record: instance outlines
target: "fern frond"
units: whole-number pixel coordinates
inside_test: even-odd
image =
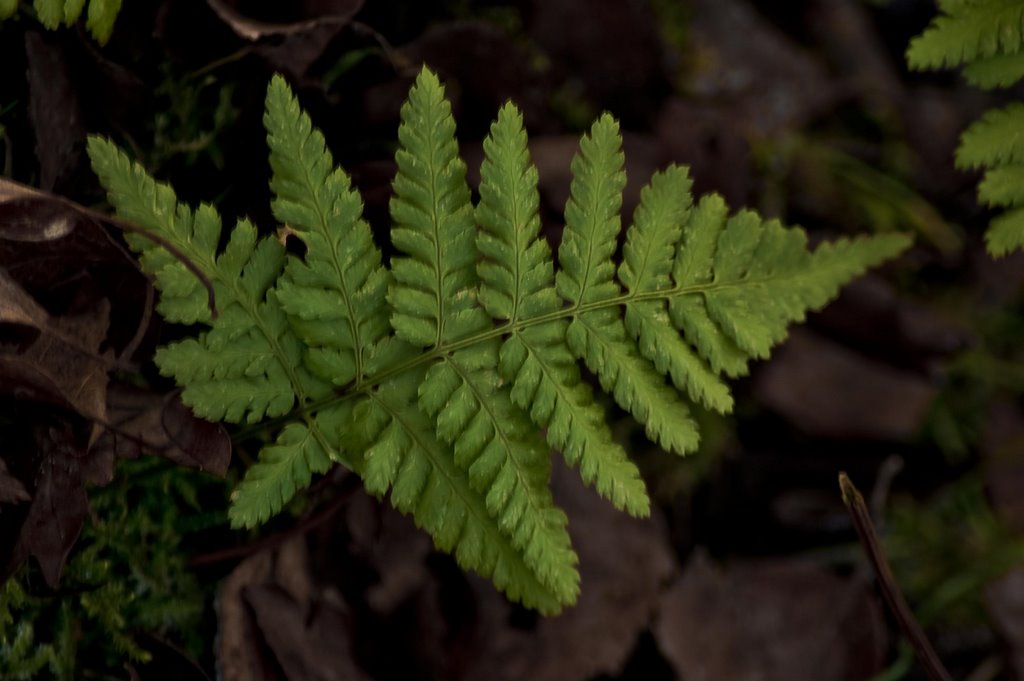
[[[677,256],[674,274],[677,289],[668,293],[673,319],[685,336],[692,336],[699,351],[710,363],[728,371],[721,358],[726,357],[742,372],[747,358],[767,358],[772,347],[784,338],[789,324],[803,320],[807,310],[818,309],[835,296],[842,283],[898,253],[910,244],[905,235],[883,235],[873,239],[842,240],[820,246],[814,253],[808,251],[805,234],[799,230],[783,228],[777,221],[762,222],[756,214],[745,210],[726,220],[720,198],[710,197],[702,200],[683,233],[687,235]],[[697,296],[703,298],[703,307],[684,300]]]
[[[507,319],[513,326],[562,310],[563,303],[558,294],[550,249],[539,233],[537,174],[530,161],[521,115],[513,105],[504,106],[485,143],[485,160],[481,170],[481,202],[476,213],[482,229],[477,242],[484,259],[478,266],[481,279],[481,298],[494,318]],[[547,429],[548,443],[562,451],[568,464],[580,467],[582,478],[619,507],[640,516],[648,513],[649,501],[635,465],[612,439],[602,410],[594,403],[592,393],[582,384],[579,369],[566,344],[566,324],[560,321],[525,329],[509,337],[502,348],[500,370],[506,379],[513,382],[512,401],[530,414],[533,421]],[[603,213],[576,205],[577,222],[604,221],[604,233],[610,236],[612,252],[618,228],[618,214],[624,177],[616,123],[607,116],[597,128],[597,142],[584,140],[592,157],[577,163],[582,175],[594,169],[590,161],[596,161],[598,176],[612,193]],[[604,277],[609,278],[615,270],[610,261],[602,263]],[[602,195],[592,194],[580,198],[600,205]],[[578,279],[565,279],[564,285],[581,289]],[[586,250],[579,236],[569,248]],[[579,193],[594,189],[589,185]]]
[[[1010,87],[1024,77],[1024,52],[1019,52],[1012,54],[1005,54],[981,59],[966,64],[962,71],[965,78],[970,84],[983,89],[993,89]]]
[[[309,486],[313,473],[324,473],[331,467],[332,460],[307,424],[299,422],[289,424],[283,429],[274,443],[263,448],[258,462],[249,468],[243,481],[232,494],[232,504],[229,509],[229,518],[233,527],[252,527],[266,521],[287,503],[298,490]]]
[[[111,36],[118,15],[122,5],[122,0],[89,0],[86,27],[100,45],[106,44]]]
[[[907,51],[907,58],[910,66],[917,69],[950,68],[979,59],[1019,53],[1024,42],[1024,6],[1016,0],[976,0],[978,1],[947,5],[943,8],[945,13],[935,19],[925,32],[913,39]]]
[[[480,281],[480,301],[488,313],[497,320],[513,322],[519,319],[529,319],[561,308],[561,302],[554,290],[554,274],[550,248],[540,234],[538,175],[530,160],[521,114],[513,104],[505,103],[484,142],[485,157],[481,169],[480,202],[476,210],[476,218],[481,228],[477,237],[477,248],[483,257],[476,266]]]
[[[963,168],[984,168],[986,172],[979,186],[979,199],[991,206],[1007,207],[1012,209],[993,219],[985,236],[989,252],[996,256],[1001,256],[1024,246],[1024,211],[1017,207],[1024,204],[1024,104],[1016,103],[1003,108],[989,111],[963,133],[956,157],[957,166]]]
[[[495,341],[459,351],[449,360],[432,365],[419,388],[419,403],[426,413],[436,419],[438,437],[454,446],[454,462],[468,473],[471,486],[485,498],[488,511],[540,580],[555,593],[561,602],[574,602],[579,590],[578,559],[571,546],[564,513],[554,505],[549,489],[550,469],[548,450],[527,417],[513,403],[494,369],[497,363],[499,343]]]
[[[38,19],[43,26],[51,30],[56,29],[62,25],[71,26],[78,21],[86,7],[87,0],[33,0],[33,5]],[[121,7],[122,0],[88,0],[88,8],[86,16],[86,27],[100,45],[105,44],[111,36],[116,19]],[[0,20],[11,16],[17,8],[18,0],[4,0],[0,5]]]
[[[958,168],[966,169],[1024,163],[1024,103],[1015,103],[1003,108],[990,110],[980,119],[971,124],[964,132],[956,152],[956,164]]]
[[[643,189],[633,225],[628,231],[618,275],[620,281],[630,294],[650,293],[672,287],[672,273],[676,244],[680,241],[683,225],[691,210],[690,182],[686,168],[673,166],[663,172],[655,173],[649,185]],[[634,300],[625,304],[625,324],[632,338],[637,342],[641,355],[653,363],[659,374],[668,374],[677,388],[688,393],[691,399],[724,414],[731,410],[733,402],[727,386],[691,348],[669,323],[665,300]]]
[[[557,292],[574,306],[616,296],[619,290],[613,280],[615,269],[612,261],[620,231],[620,212],[626,179],[623,169],[624,159],[617,122],[609,114],[603,114],[581,140],[579,153],[573,158],[570,196],[565,209],[565,228],[558,254],[560,269],[556,276]]]
[[[302,342],[293,332],[272,288],[284,269],[284,248],[272,238],[258,239],[253,225],[240,219],[221,255],[216,254],[220,238],[220,218],[212,207],[204,205],[195,211],[178,202],[172,188],[153,180],[110,142],[93,136],[87,146],[95,170],[120,216],[162,236],[196,264],[214,285],[220,313],[216,321],[211,318],[202,286],[184,266],[161,246],[141,235],[127,235],[128,244],[141,253],[140,262],[162,294],[157,310],[175,322],[204,322],[209,328],[196,338],[173,343],[159,350],[155,359],[162,372],[173,377],[184,387],[182,398],[196,414],[212,420],[255,423],[267,417],[283,416],[297,406],[324,395],[328,386],[302,368]],[[237,503],[263,509],[260,513],[235,517],[266,517],[280,509],[295,487],[281,487],[272,495],[259,485],[242,486],[237,493]],[[303,470],[304,463],[313,460],[298,447],[291,447],[292,465],[306,481],[313,469]],[[331,459],[340,460],[340,456],[311,423],[310,430]],[[284,448],[263,450],[275,466],[285,458]],[[257,497],[250,501],[245,496],[251,492]]]
[[[395,255],[388,270],[361,214],[361,200],[281,78],[270,83],[265,120],[271,152],[275,216],[307,246],[304,256],[288,255],[275,239],[258,239],[252,225],[241,220],[220,254],[220,218],[208,205],[193,211],[101,140],[89,143],[94,164],[118,212],[178,246],[214,284],[220,315],[212,320],[196,278],[161,247],[138,236],[130,239],[161,291],[161,311],[176,321],[205,323],[207,331],[158,351],[160,369],[176,378],[196,413],[212,419],[255,422],[271,416],[284,427],[236,491],[230,519],[238,527],[265,521],[316,474],[339,460],[359,474],[372,494],[385,495],[465,566],[492,579],[511,598],[543,612],[555,612],[578,597],[579,577],[564,514],[551,500],[549,455],[536,426],[598,492],[632,515],[647,515],[650,502],[637,468],[612,436],[605,414],[581,374],[580,359],[662,447],[682,454],[695,448],[699,437],[686,398],[727,413],[733,402],[724,378],[745,374],[750,359],[765,358],[793,322],[826,303],[846,280],[908,246],[901,235],[841,241],[809,251],[802,231],[763,221],[748,210],[731,217],[722,199],[710,196],[692,207],[688,174],[676,166],[654,176],[642,198],[616,267],[624,173],[618,123],[605,114],[583,138],[573,173],[558,271],[540,228],[537,172],[530,161],[522,117],[512,104],[504,105],[485,142],[479,205],[473,210],[449,106],[437,77],[424,68],[403,107],[392,212]]]
[[[473,212],[464,164],[459,156],[450,104],[437,77],[427,68],[417,78],[402,109],[399,136],[401,147],[396,154],[398,169],[393,185],[394,193],[390,206],[393,223],[392,238],[394,246],[406,256],[392,259],[393,284],[389,296],[393,308],[392,323],[398,337],[420,347],[436,346],[480,330],[487,325],[487,319],[475,302],[475,258]]]
[[[369,226],[362,218],[362,201],[345,172],[334,165],[321,133],[315,129],[282,77],[276,75],[268,88],[265,119],[273,174],[270,187],[276,195],[272,205],[276,218],[293,229],[308,248],[304,259],[291,258],[278,287],[278,296],[307,347],[306,363],[314,374],[339,386],[365,377],[365,353],[390,332],[385,298],[390,276],[381,263],[381,252],[374,244]]]
[[[522,551],[515,547],[489,511],[487,499],[475,490],[455,461],[451,450],[439,442],[429,421],[415,403],[417,386],[423,377],[422,372],[410,372],[372,393],[356,407],[355,423],[365,441],[366,453],[364,478],[368,491],[382,496],[390,488],[390,500],[399,510],[411,514],[418,525],[430,533],[439,549],[453,553],[461,565],[490,579],[512,599],[545,613],[557,613],[565,601],[540,581],[526,561]]]
[[[915,69],[962,66],[965,78],[976,86],[989,89],[1010,86],[1024,78],[1024,6],[1017,0],[975,0],[971,2],[950,2],[942,6],[942,13],[922,35],[913,40],[907,52],[908,63]],[[957,166],[964,168],[986,168],[986,175],[979,187],[979,200],[994,206],[1016,206],[1024,203],[1024,186],[1019,182],[1023,175],[1015,164],[1024,164],[1024,105],[1013,104],[1003,109],[990,111],[963,133],[956,157]],[[993,219],[985,236],[989,252],[997,257],[1024,246],[1024,213],[1013,210]]]
[[[33,4],[38,19],[43,26],[51,30],[58,28],[65,21],[64,0],[34,0]]]

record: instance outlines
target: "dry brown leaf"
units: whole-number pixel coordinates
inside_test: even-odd
[[[697,552],[662,601],[654,634],[659,646],[680,677],[692,681],[862,681],[879,672],[886,653],[885,628],[880,609],[864,584],[851,580],[843,580],[809,563],[781,560],[735,564],[725,571],[718,571],[704,552]]]
[[[48,194],[0,177],[0,239],[24,242],[50,241],[64,237],[71,233],[83,217],[69,205]]]
[[[56,588],[66,559],[77,539],[87,514],[88,502],[84,486],[82,465],[83,453],[71,426],[63,422],[60,426],[37,427],[36,442],[39,463],[34,483],[33,498],[5,572],[9,574],[30,556],[37,560],[44,578],[50,588]],[[0,546],[0,556],[5,553]]]
[[[873,439],[887,441],[908,441],[919,430],[938,391],[925,377],[877,362],[805,330],[796,329],[771,362],[760,368],[753,385],[754,396],[762,404],[780,414],[803,431],[819,437]]]
[[[362,7],[364,0],[333,0],[309,3],[313,5],[312,10],[317,13],[316,17],[288,23],[273,23],[256,20],[245,16],[231,5],[223,0],[206,0],[209,6],[236,34],[247,40],[256,41],[269,37],[278,37],[299,35],[324,26],[342,26],[348,23]]]
[[[93,446],[93,452],[108,452],[120,458],[133,458],[145,453],[159,455],[178,464],[221,475],[225,474],[230,463],[231,451],[230,439],[222,426],[197,418],[181,401],[178,391],[163,395],[121,383],[115,383],[107,390],[108,430]]]
[[[84,314],[74,316],[52,317],[5,272],[0,269],[0,323],[28,326],[39,334],[25,349],[0,353],[0,390],[16,397],[29,397],[69,407],[85,417],[101,424],[107,421],[106,403],[107,373],[113,357],[100,351],[109,323],[109,303],[102,299],[96,308]]]

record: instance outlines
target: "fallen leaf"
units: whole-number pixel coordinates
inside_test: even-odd
[[[681,576],[663,598],[654,632],[656,642],[679,676],[689,681],[862,681],[879,672],[886,655],[885,626],[880,609],[864,584],[835,576],[808,563],[791,560],[737,563],[722,571],[716,569],[704,552],[698,552],[688,563]]]
[[[71,425],[61,421],[59,425],[36,426],[37,466],[32,502],[22,526],[5,572],[9,574],[28,557],[35,557],[47,584],[52,590],[57,587],[64,564],[77,539],[87,514],[88,500],[84,487],[80,460],[84,457],[84,447],[78,440]]]
[[[254,51],[266,59],[272,67],[295,78],[301,78],[323,53],[343,27],[349,24],[362,7],[365,0],[306,0],[298,5],[303,19],[285,23],[262,21],[246,16],[225,0],[207,0],[208,7],[241,38],[257,44]]]
[[[120,458],[134,458],[144,453],[161,456],[178,464],[221,475],[226,473],[231,457],[231,442],[223,426],[197,418],[181,401],[179,391],[163,395],[122,383],[115,383],[107,390],[108,429],[93,446],[93,452],[108,452]]]
[[[349,549],[355,557],[364,560],[375,573],[376,581],[365,589],[365,599],[374,612],[387,616],[425,587],[431,578],[425,561],[433,549],[430,537],[392,507],[361,491],[354,494],[346,509],[345,515],[347,528],[351,541]]]
[[[332,603],[321,600],[307,613],[307,608],[296,601],[281,586],[271,584],[247,587],[244,594],[245,600],[252,610],[262,635],[284,673],[288,681],[357,681],[368,678],[354,663],[351,646],[351,623],[345,611]]]
[[[218,676],[226,681],[277,681],[281,678],[274,672],[271,659],[261,645],[258,627],[243,598],[243,592],[248,586],[263,583],[272,576],[273,556],[271,551],[261,551],[242,562],[222,581],[219,591],[219,606],[217,649]]]
[[[0,177],[0,239],[22,242],[52,241],[66,236],[72,232],[83,217],[73,207],[51,195]]]
[[[75,316],[52,317],[4,271],[0,269],[0,325],[11,324],[27,326],[39,333],[24,351],[0,352],[0,390],[12,396],[45,401],[71,408],[83,416],[101,424],[107,421],[106,400],[107,374],[112,358],[100,352],[109,323],[109,303],[102,299],[94,310]]]
[[[753,394],[760,403],[781,415],[804,432],[816,436],[840,439],[851,438],[900,442],[910,440],[923,424],[937,391],[924,377],[874,361],[811,332],[797,328],[771,361],[759,369],[753,383]]]
[[[352,623],[341,595],[332,587],[321,588],[312,581],[304,535],[298,535],[276,549],[263,550],[241,562],[223,583],[220,592],[218,664],[221,676],[226,681],[277,681],[369,681],[369,677],[358,666],[353,658]]]
[[[231,4],[222,0],[207,0],[207,3],[220,19],[226,23],[235,33],[246,40],[257,41],[267,37],[290,36],[306,33],[312,29],[324,26],[341,26],[348,23],[362,7],[364,0],[324,0],[300,3],[305,11],[316,16],[288,23],[266,22],[250,18],[242,14]]]

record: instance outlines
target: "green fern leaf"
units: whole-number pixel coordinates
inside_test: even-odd
[[[203,205],[197,212],[178,202],[172,189],[155,181],[109,142],[93,136],[87,146],[94,168],[119,215],[167,239],[202,270],[215,287],[220,315],[213,321],[201,283],[161,246],[139,234],[126,237],[133,248],[140,253],[143,270],[152,275],[162,297],[157,310],[175,322],[205,322],[210,328],[195,339],[174,343],[159,350],[155,359],[162,372],[175,377],[184,388],[182,398],[197,414],[211,420],[254,423],[266,417],[282,416],[298,405],[324,395],[328,386],[302,369],[302,343],[290,330],[287,317],[272,289],[284,266],[284,248],[273,239],[257,240],[255,228],[245,220],[239,221],[221,255],[216,253],[220,237],[220,219],[212,207]],[[295,487],[270,495],[261,487],[244,485],[238,490],[237,503],[263,508],[263,512],[235,517],[266,517],[280,509]],[[313,425],[309,427],[331,459],[340,460],[340,454],[331,447]],[[263,453],[279,463],[284,453],[267,447]],[[299,468],[306,459],[300,448],[290,449]],[[251,502],[245,498],[250,491],[257,496]]]
[[[91,34],[100,45],[106,44],[111,36],[118,15],[122,5],[122,0],[90,0],[87,15],[86,26]]]
[[[33,4],[38,19],[43,26],[51,30],[58,28],[64,22],[64,0],[34,0]]]
[[[244,480],[233,493],[229,514],[232,527],[253,527],[266,521],[289,501],[297,490],[308,487],[313,473],[326,473],[333,461],[306,423],[291,423],[282,430],[274,444],[262,449],[259,461],[248,470]]]
[[[821,246],[813,254],[807,250],[806,237],[802,231],[784,228],[776,221],[763,222],[751,211],[743,211],[726,220],[721,208],[725,205],[716,196],[703,199],[684,231],[687,235],[677,257],[674,272],[677,290],[668,294],[674,309],[673,320],[684,334],[693,337],[699,351],[712,364],[727,370],[719,358],[728,357],[738,370],[745,362],[742,355],[752,358],[767,358],[772,347],[784,338],[789,324],[802,320],[808,310],[819,308],[835,296],[841,284],[905,249],[910,243],[905,235],[884,235],[873,239],[843,240]],[[686,298],[703,297],[704,306],[681,304]]]
[[[1024,205],[1024,104],[1016,103],[1003,108],[989,111],[963,133],[956,157],[957,166],[963,168],[986,168],[986,173],[979,187],[979,200],[994,206],[1014,207]],[[1024,246],[1024,212],[1016,208],[993,219],[985,236],[989,253],[998,257]]]
[[[1016,103],[1003,108],[991,110],[964,131],[956,153],[956,164],[958,168],[966,169],[1013,164],[1024,164],[1024,104]]]
[[[437,420],[437,436],[453,445],[455,463],[468,473],[471,487],[484,496],[488,511],[540,580],[564,603],[574,602],[579,592],[579,575],[575,568],[578,560],[571,546],[564,513],[554,505],[549,489],[550,469],[548,450],[528,419],[512,402],[494,369],[497,363],[499,343],[495,341],[457,352],[450,360],[432,365],[419,388],[419,403],[426,413]]]
[[[970,84],[983,89],[992,89],[1009,87],[1024,77],[1024,52],[1019,52],[1012,54],[998,55],[978,60],[965,65],[962,72],[965,78]]]
[[[84,9],[86,0],[64,0],[63,19],[63,23],[67,26],[72,26],[78,19]]]
[[[1024,209],[1015,209],[1007,212],[993,219],[985,236],[988,251],[995,256],[1002,256],[1019,249],[1024,248]]]
[[[395,282],[389,293],[393,309],[392,324],[399,338],[421,347],[437,346],[487,327],[487,319],[475,302],[475,259],[473,210],[465,177],[466,167],[458,155],[454,121],[440,82],[430,70],[424,69],[417,79],[402,110],[399,137],[402,146],[396,154],[398,168],[390,208],[393,221],[392,240],[396,248],[407,256],[392,259]]]
[[[556,290],[553,263],[549,247],[539,234],[537,174],[530,162],[521,116],[512,104],[504,106],[485,143],[485,161],[481,171],[481,202],[476,213],[482,229],[477,244],[484,258],[480,265],[481,298],[493,317],[507,319],[513,326],[559,311],[563,304]],[[568,464],[580,467],[582,478],[619,507],[641,516],[649,512],[649,501],[638,470],[612,439],[602,410],[593,402],[592,393],[582,384],[578,366],[566,346],[566,324],[560,320],[524,329],[505,341],[500,369],[505,378],[513,382],[512,401],[528,412],[535,423],[547,428],[548,443],[562,451]],[[621,156],[616,147],[617,128],[609,116],[598,133],[609,148],[595,150],[613,167],[607,178],[614,196],[603,217],[608,227],[617,231],[617,212],[622,198],[614,199],[615,184],[622,185]],[[566,280],[565,285],[574,286],[575,280]],[[609,261],[606,272],[615,272]]]
[[[974,2],[947,5],[944,9],[946,13],[936,18],[925,32],[912,40],[907,51],[907,59],[910,66],[917,69],[949,68],[979,59],[1019,53],[1024,42],[1024,6],[1017,0],[979,0]]]
[[[18,8],[19,0],[0,0],[0,21],[7,19],[14,15]]]
[[[214,285],[220,314],[213,320],[200,283],[162,247],[138,235],[129,238],[161,292],[160,311],[172,320],[206,325],[201,335],[161,348],[156,359],[162,371],[175,377],[196,413],[214,420],[258,422],[270,416],[283,427],[235,492],[230,518],[237,527],[262,523],[317,474],[339,460],[360,475],[369,491],[389,498],[464,566],[488,577],[511,598],[543,612],[555,612],[578,597],[579,577],[564,515],[549,493],[550,460],[536,425],[595,490],[629,513],[646,515],[650,502],[638,470],[611,435],[606,416],[581,376],[580,359],[596,374],[601,386],[665,448],[682,454],[697,447],[698,434],[685,397],[726,413],[733,404],[724,377],[743,375],[750,360],[763,357],[808,310],[821,307],[849,278],[907,247],[903,236],[841,241],[808,251],[804,234],[744,211],[730,218],[723,200],[710,196],[692,207],[686,170],[675,166],[655,175],[645,190],[616,268],[624,172],[618,124],[605,114],[584,138],[576,158],[557,275],[550,248],[540,233],[536,168],[530,163],[522,117],[511,103],[502,108],[484,145],[479,205],[473,210],[448,102],[436,77],[424,68],[403,107],[392,213],[395,256],[388,270],[361,214],[362,202],[283,80],[275,77],[268,91],[265,121],[270,146],[275,216],[307,247],[304,256],[285,254],[282,245],[241,220],[220,254],[220,218],[208,205],[193,211],[102,140],[89,142],[94,165],[120,214],[167,239],[197,266]]]
[[[479,299],[487,312],[496,319],[509,322],[536,317],[561,308],[561,302],[554,290],[553,263],[549,246],[540,236],[538,177],[536,168],[531,164],[521,114],[513,104],[507,103],[501,109],[484,142],[485,158],[481,169],[480,202],[476,211],[476,218],[481,228],[477,237],[477,247],[483,258],[476,267],[481,282]]]
[[[685,168],[673,166],[664,172],[656,173],[642,192],[633,227],[627,233],[623,261],[618,273],[619,279],[630,294],[647,294],[673,287],[671,276],[676,244],[680,241],[683,225],[690,212],[691,202],[689,177]],[[633,300],[625,304],[625,324],[643,356],[653,363],[659,374],[668,374],[677,388],[688,393],[691,399],[724,414],[731,410],[733,403],[728,387],[672,327],[668,318],[665,300]]]
[[[39,21],[47,28],[53,30],[62,25],[70,26],[77,22],[86,8],[86,0],[34,0],[33,4]],[[86,21],[86,27],[100,45],[105,44],[111,36],[116,18],[121,8],[122,0],[89,0]],[[0,20],[11,16],[17,8],[18,0],[1,0],[0,5]]]
[[[979,199],[991,206],[1011,207],[1024,203],[1024,165],[1005,165],[1007,166],[994,167],[988,170],[978,188]]]
[[[308,116],[302,111],[283,78],[276,76],[268,88],[265,117],[273,176],[270,185],[276,196],[272,206],[277,219],[291,227],[308,248],[305,259],[291,258],[278,288],[278,295],[306,346],[306,364],[314,374],[339,386],[365,378],[365,353],[390,333],[385,296],[390,277],[381,264],[381,253],[374,243],[368,224],[361,218],[362,202],[345,171],[333,166],[333,160],[319,131],[314,130]]]
[[[914,68],[932,68],[964,66],[963,72],[969,82],[983,88],[1009,87],[1024,77],[1024,6],[1017,0],[976,0],[969,2],[946,2],[941,7],[942,13],[922,35],[913,40],[907,52],[908,63]],[[993,206],[1016,206],[1024,202],[1024,187],[1020,185],[1021,173],[1012,164],[1024,164],[1024,105],[1012,104],[1004,109],[991,111],[964,132],[956,158],[958,167],[982,167],[988,170],[979,188],[979,200]],[[990,254],[1000,256],[1024,246],[1024,218],[1015,210],[993,219],[985,236]]]
[[[430,533],[439,549],[453,553],[463,567],[489,578],[512,599],[545,613],[557,613],[565,601],[543,584],[527,564],[522,551],[515,548],[488,509],[488,500],[474,489],[470,481],[455,462],[452,451],[439,442],[429,421],[415,403],[417,386],[423,377],[422,372],[409,372],[401,378],[387,383],[357,406],[355,420],[366,442],[365,483],[371,493],[382,495],[390,488],[390,498],[395,507],[412,515],[418,525]]]

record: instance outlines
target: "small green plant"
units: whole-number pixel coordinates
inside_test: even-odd
[[[463,566],[489,578],[512,599],[547,614],[577,600],[579,578],[563,512],[552,502],[549,445],[618,508],[641,517],[649,512],[649,497],[635,465],[612,436],[605,415],[580,371],[579,359],[661,447],[683,455],[697,448],[698,434],[687,400],[727,413],[734,403],[724,377],[738,377],[786,336],[787,326],[830,300],[844,282],[908,247],[905,235],[844,239],[808,251],[806,234],[744,210],[730,217],[723,199],[711,194],[692,206],[687,170],[676,165],[654,175],[642,197],[618,259],[624,162],[618,123],[605,113],[592,125],[575,158],[557,267],[540,229],[537,171],[530,162],[521,114],[511,102],[501,109],[484,144],[479,203],[474,207],[443,86],[424,68],[402,109],[391,215],[394,256],[387,267],[362,215],[362,200],[282,78],[273,78],[265,102],[275,216],[284,226],[278,237],[259,238],[252,223],[241,218],[220,253],[221,220],[209,204],[193,210],[105,139],[91,138],[88,153],[118,215],[161,235],[187,255],[213,285],[219,314],[212,314],[202,283],[164,248],[139,236],[127,237],[161,292],[158,310],[168,321],[206,326],[201,334],[158,349],[156,364],[184,388],[183,399],[204,419],[257,424],[276,434],[234,493],[230,517],[236,526],[256,526],[281,509],[296,492],[337,461],[360,474],[369,492],[389,496]],[[305,244],[304,256],[288,254],[281,241],[292,234]]]
[[[36,17],[47,29],[54,30],[62,26],[73,26],[85,12],[86,18],[86,27],[97,42],[102,45],[108,41],[113,31],[114,25],[121,8],[122,0],[87,0],[73,0],[33,0],[32,5]],[[19,0],[0,0],[0,21],[12,17],[19,9]]]
[[[1006,88],[1024,78],[1024,5],[1017,0],[939,0],[941,13],[925,32],[912,41],[906,54],[911,68],[924,69],[963,67],[963,75],[971,84],[984,89]],[[1006,208],[1005,212],[993,219],[985,236],[989,252],[999,257],[1024,246],[1024,104],[1015,103],[1006,107],[989,111],[964,132],[956,156],[956,166],[965,169],[984,169],[985,174],[978,191],[980,200],[991,207]]]
[[[92,491],[89,501],[96,519],[87,525],[56,591],[47,588],[37,569],[26,563],[0,587],[0,677],[6,680],[108,678],[107,673],[123,671],[125,661],[146,662],[151,656],[140,644],[138,634],[143,632],[170,637],[194,655],[201,655],[205,642],[200,626],[208,595],[186,566],[185,540],[196,527],[203,492],[223,493],[223,482],[152,457],[122,463],[119,477],[113,484]],[[213,514],[213,522],[225,523],[223,513]],[[182,523],[185,513],[197,514]]]

